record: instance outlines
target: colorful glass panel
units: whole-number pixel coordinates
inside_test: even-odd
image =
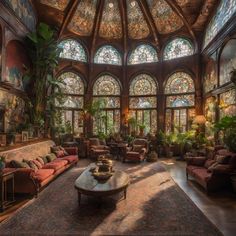
[[[34,31],[35,31],[36,22],[36,18],[34,12],[33,5],[32,7],[31,1],[27,0],[15,1],[17,0],[3,0],[4,3],[11,8],[17,17],[29,30]]]
[[[74,133],[80,134],[78,133],[83,133],[84,118],[84,114],[83,111],[74,111]]]
[[[190,75],[187,74],[183,72],[178,72],[176,73],[175,73],[168,78],[167,83],[165,89],[165,93],[168,94],[189,93],[193,92],[195,91],[194,87],[194,83]]]
[[[157,91],[157,85],[154,79],[150,76],[146,74],[141,74],[137,76],[132,80],[130,87],[130,92],[129,90],[130,95],[134,96],[147,95],[156,95]]]
[[[220,60],[220,85],[224,85],[226,83],[230,82],[230,78],[231,76],[230,72],[235,68],[236,68],[236,39],[231,39],[224,48],[221,55]]]
[[[216,117],[217,101],[215,97],[210,97],[205,100],[205,117],[206,119],[205,128],[206,135],[207,137],[211,136],[213,141],[214,137],[214,126],[216,119]]]
[[[150,63],[157,62],[158,60],[158,58],[156,50],[151,46],[147,44],[143,44],[145,45],[141,45],[135,48],[131,53],[128,60],[128,64],[131,65],[135,64]]]
[[[85,51],[82,45],[76,41],[71,39],[67,39],[69,40],[65,40],[59,43],[58,47],[61,49],[60,56],[59,54],[60,58],[62,58],[74,60],[85,62],[87,62],[87,56]]]
[[[236,0],[221,0],[221,1],[216,11],[216,13],[211,20],[207,27],[204,39],[204,48],[209,44],[224,26],[233,15],[236,11]]]
[[[93,95],[111,95],[109,96],[116,95],[120,95],[120,88],[119,84],[116,79],[109,75],[104,75],[100,77],[96,80],[96,81],[93,88]]]
[[[141,109],[152,108],[156,108],[157,106],[157,101],[156,97],[131,97],[129,100],[129,108],[132,109]]]
[[[64,94],[74,94],[83,95],[84,93],[84,84],[81,78],[76,74],[72,72],[67,72],[60,75],[58,79],[64,83],[60,85],[60,86]]]
[[[81,0],[71,20],[68,25],[68,29],[73,32],[82,36],[90,36],[92,32],[97,6],[97,0]]]
[[[64,11],[67,6],[69,2],[69,0],[40,0],[41,3],[52,7],[62,11]]]
[[[145,19],[137,1],[133,0],[126,0],[127,9],[128,27],[128,34],[130,38],[135,39],[142,39],[147,37],[150,33],[148,25]]]
[[[232,116],[236,114],[236,90],[234,89],[232,89],[224,93],[220,94],[220,101],[219,105],[220,109],[220,118],[221,118],[225,116]]]
[[[96,53],[94,58],[94,62],[98,64],[107,64],[120,65],[122,64],[122,60],[120,54],[114,47],[107,45],[98,49]]]
[[[217,87],[217,82],[216,65],[216,55],[214,54],[209,60],[206,65],[204,79],[204,91],[205,93],[209,92],[213,90]]]
[[[183,22],[179,16],[175,13],[165,0],[147,0],[148,5],[150,10],[156,26],[158,30],[161,34],[165,34],[177,31],[179,29],[183,26]]]
[[[168,43],[164,50],[164,60],[169,60],[182,57],[187,56],[193,55],[194,51],[192,44],[187,40],[183,38],[177,38]]]
[[[168,108],[183,107],[187,107],[194,106],[195,104],[195,100],[194,95],[177,95],[175,96],[167,96],[166,101],[166,105]]]
[[[93,101],[98,101],[98,100],[103,102],[104,103],[103,107],[106,108],[120,108],[120,98],[118,97],[106,97],[98,96],[100,97],[95,97],[94,96]]]
[[[99,31],[99,35],[104,38],[113,39],[118,39],[122,38],[122,28],[120,12],[117,0],[105,0],[105,1],[102,18]]]
[[[83,109],[83,106],[84,102],[83,97],[70,96],[66,96],[62,98],[60,102],[57,99],[56,102],[56,106],[59,107],[65,107],[72,108]]]

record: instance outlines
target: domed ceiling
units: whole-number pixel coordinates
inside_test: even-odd
[[[124,38],[134,40],[153,38],[158,45],[161,38],[167,35],[182,32],[188,33],[193,39],[198,33],[203,31],[211,13],[213,12],[218,2],[217,0],[40,0],[34,1],[37,8],[40,20],[56,26],[60,29],[60,36],[64,35],[73,34],[84,37],[92,36],[96,38],[100,38],[108,41],[115,40],[120,40]]]

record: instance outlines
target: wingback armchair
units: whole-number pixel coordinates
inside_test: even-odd
[[[127,159],[129,161],[140,162],[144,160],[148,151],[148,141],[145,139],[135,139],[132,143],[131,147],[127,147],[127,148],[123,161],[124,163]]]
[[[101,142],[98,138],[90,138],[89,141],[89,154],[90,158],[95,159],[93,160],[97,160],[97,158],[101,155],[105,155],[110,154],[110,148],[102,143]]]

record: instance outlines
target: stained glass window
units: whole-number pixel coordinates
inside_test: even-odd
[[[211,136],[213,141],[214,138],[214,125],[216,121],[216,117],[217,103],[217,99],[214,97],[210,97],[205,100],[205,118],[206,116],[205,130],[207,137]]]
[[[165,89],[165,93],[168,94],[188,93],[194,92],[194,83],[190,75],[187,74],[183,72],[179,72],[175,73],[168,78]]]
[[[100,77],[95,81],[95,83],[93,89],[93,95],[112,95],[120,95],[120,88],[119,84],[116,79],[109,75],[104,75]]]
[[[94,58],[94,62],[98,64],[109,64],[118,65],[122,65],[122,62],[120,54],[115,48],[109,45],[107,45],[98,49],[96,53]]]
[[[164,50],[164,60],[170,60],[176,58],[178,58],[191,55],[194,53],[194,50],[192,45],[189,40],[187,40],[183,38],[177,38],[168,43]]]
[[[110,133],[119,132],[120,128],[120,87],[118,82],[116,79],[109,75],[103,75],[96,80],[93,87],[93,103],[100,103],[101,105],[102,110],[95,115],[93,119],[93,133],[95,134],[104,133],[108,134]]]
[[[169,107],[185,107],[194,106],[194,95],[178,95],[174,96],[167,96],[166,102],[166,106]]]
[[[58,47],[61,48],[62,52],[61,50],[60,57],[62,58],[74,60],[78,61],[87,62],[87,56],[85,51],[82,45],[78,42],[74,40],[70,39],[66,40],[65,40],[59,43]]]
[[[204,48],[209,44],[224,26],[233,15],[236,11],[236,0],[221,0],[221,1],[217,9],[216,13],[211,20],[207,27],[204,39]]]
[[[130,65],[137,64],[148,63],[157,62],[158,60],[158,58],[156,50],[151,46],[147,44],[143,44],[135,48],[131,53],[128,59],[128,64]]]
[[[232,116],[236,114],[236,90],[234,89],[232,89],[224,93],[220,94],[220,100],[219,104],[220,112],[220,118],[221,118],[225,116]]]
[[[60,100],[56,100],[55,103],[58,109],[58,114],[59,118],[57,121],[57,125],[64,126],[71,125],[72,132],[77,134],[83,132],[83,122],[84,94],[84,83],[80,76],[72,72],[65,72],[58,77],[58,80],[64,82],[60,85],[62,91],[64,95],[63,96]]]
[[[216,64],[216,53],[209,58],[207,63],[206,66],[204,76],[204,84],[203,88],[205,93],[207,93],[213,90],[217,87],[218,79],[217,81]]]
[[[138,108],[142,109],[149,108],[156,108],[157,106],[157,102],[156,97],[131,97],[129,101],[129,107],[132,109]]]

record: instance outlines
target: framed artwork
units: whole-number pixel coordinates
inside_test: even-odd
[[[22,142],[28,141],[28,131],[22,131]]]
[[[5,147],[7,143],[6,138],[6,134],[0,134],[0,146],[4,147],[4,145]]]

